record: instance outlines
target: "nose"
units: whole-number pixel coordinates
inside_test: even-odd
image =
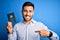
[[[29,11],[27,11],[27,15],[29,15]]]

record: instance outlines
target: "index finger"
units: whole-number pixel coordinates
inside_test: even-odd
[[[40,30],[38,30],[34,32],[39,32],[40,34]]]

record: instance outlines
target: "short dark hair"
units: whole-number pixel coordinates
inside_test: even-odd
[[[22,7],[23,10],[24,8],[24,6],[32,6],[34,10],[34,4],[30,2],[25,2]]]

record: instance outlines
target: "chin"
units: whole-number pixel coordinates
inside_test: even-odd
[[[30,21],[32,18],[33,17],[27,18],[24,17],[25,22],[26,21]]]
[[[30,19],[26,20],[24,21],[30,21]]]
[[[30,21],[32,19],[25,19],[25,21]]]

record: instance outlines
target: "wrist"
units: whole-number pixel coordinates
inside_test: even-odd
[[[54,33],[50,32],[48,37],[51,37],[53,34]]]

